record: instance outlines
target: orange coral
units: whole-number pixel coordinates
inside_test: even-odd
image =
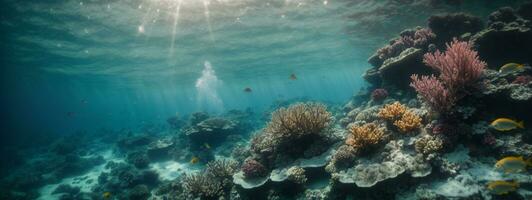
[[[397,101],[392,104],[385,105],[384,107],[379,110],[378,115],[380,118],[388,120],[394,120],[402,116],[407,110],[406,106],[403,105]]]
[[[378,144],[379,143],[385,139],[385,136],[384,129],[380,127],[374,123],[368,123],[361,126],[353,126],[349,129],[350,133],[346,141],[346,144],[351,146],[355,148],[362,148]]]
[[[389,121],[393,121],[393,124],[398,128],[400,132],[405,133],[413,131],[421,126],[421,118],[411,111],[407,109],[407,107],[402,104],[398,102],[394,102],[393,104],[389,104],[380,109],[378,115],[380,118],[385,119]]]
[[[400,119],[395,121],[394,124],[399,130],[400,132],[405,133],[410,132],[414,130],[419,128],[421,125],[421,121],[422,119],[417,115],[410,111],[406,111],[402,116]]]

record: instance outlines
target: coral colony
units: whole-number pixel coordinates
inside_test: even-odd
[[[500,74],[499,69],[504,63],[532,61],[531,57],[525,58],[512,45],[516,40],[525,42],[529,49],[519,49],[530,53],[532,33],[531,3],[520,9],[502,8],[491,14],[486,27],[478,17],[460,13],[433,16],[428,19],[428,26],[404,31],[387,45],[379,49],[368,61],[372,66],[363,76],[371,86],[342,107],[314,102],[292,102],[271,109],[268,114],[257,118],[252,112],[232,111],[216,115],[200,112],[192,114],[185,118],[172,117],[167,120],[170,126],[168,134],[128,133],[114,139],[109,135],[99,138],[108,145],[114,145],[120,156],[111,161],[108,157],[90,156],[88,147],[81,145],[87,138],[67,138],[54,144],[53,150],[40,160],[35,160],[2,179],[1,199],[34,199],[41,187],[71,175],[80,174],[97,165],[101,168],[98,173],[75,180],[89,187],[66,183],[55,185],[51,189],[63,199],[532,199],[532,181],[529,167],[532,154],[532,132],[530,128],[532,105],[532,69],[526,65],[521,69]],[[199,90],[207,95],[210,87],[204,86],[217,78],[213,76],[197,82]],[[499,56],[498,51],[508,51]]]

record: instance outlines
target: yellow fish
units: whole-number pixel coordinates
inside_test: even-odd
[[[103,195],[104,200],[105,199],[109,199],[111,197],[111,193],[109,192],[104,192]]]
[[[191,164],[195,164],[199,162],[200,159],[199,158],[194,156],[194,157],[191,158],[190,162]]]
[[[204,143],[204,146],[206,149],[210,149],[211,147],[208,143]]]
[[[520,184],[514,181],[511,182],[507,181],[502,181],[498,180],[500,181],[493,181],[489,182],[487,186],[488,190],[490,190],[491,193],[498,195],[508,194],[510,192],[516,191]]]
[[[495,164],[495,168],[503,170],[506,173],[513,173],[526,171],[527,166],[532,166],[532,162],[529,158],[529,160],[524,160],[522,156],[518,157],[514,157],[510,156],[504,158],[500,160]]]
[[[507,73],[516,71],[520,71],[523,70],[524,66],[523,64],[511,63],[509,63],[504,65],[500,68],[499,72],[502,73]]]
[[[505,118],[499,118],[495,120],[489,125],[495,129],[499,131],[509,131],[518,128],[524,128],[524,123],[523,121],[519,122],[517,122],[511,119]]]

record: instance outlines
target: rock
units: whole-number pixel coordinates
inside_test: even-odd
[[[70,185],[66,184],[62,184],[58,186],[57,186],[55,190],[51,193],[54,194],[58,194],[63,193],[73,195],[78,194],[80,192],[80,188],[78,187],[73,187]]]
[[[154,142],[150,143],[147,150],[147,154],[150,160],[157,161],[165,160],[171,158],[170,151],[174,147],[174,143],[171,138],[166,138],[164,139],[160,139]]]
[[[422,61],[424,53],[422,49],[413,48],[409,48],[401,52],[400,56],[393,57],[385,60],[381,67],[379,68],[379,72],[385,86],[392,86],[400,88],[408,88],[411,81],[410,76],[413,74],[428,74],[433,71],[428,67],[424,65]]]
[[[436,34],[437,46],[442,47],[444,46],[444,44],[450,41],[455,37],[459,37],[466,33],[474,34],[481,30],[484,26],[481,19],[477,17],[468,14],[462,13],[452,13],[454,14],[437,15],[431,16],[428,20],[428,27]]]
[[[142,152],[133,152],[127,155],[127,162],[134,165],[135,167],[140,168],[145,168],[149,166],[150,161],[146,153]]]
[[[222,142],[227,136],[229,134],[236,130],[237,126],[237,123],[231,120],[219,117],[212,117],[204,120],[193,126],[190,126],[184,129],[183,132],[196,146],[201,145],[205,143],[209,143],[211,145],[217,144]]]
[[[508,81],[508,77],[513,75],[505,75],[493,70],[486,70],[484,83],[481,90],[482,100],[485,104],[485,107],[490,108],[490,113],[497,113],[497,115],[509,116],[513,116],[521,120],[529,120],[530,118],[529,111],[532,110],[532,83],[524,84],[513,84]]]
[[[129,191],[128,196],[129,200],[147,200],[151,195],[150,191],[146,185],[137,185]]]
[[[125,151],[132,150],[136,149],[143,148],[147,145],[149,145],[152,141],[153,143],[153,138],[150,137],[145,135],[137,135],[139,136],[127,137],[118,141],[118,144],[117,144],[120,149]]]
[[[368,82],[374,86],[379,87],[382,83],[381,75],[380,74],[378,68],[371,68],[367,70],[366,70],[364,74],[363,73],[363,78]]]
[[[488,25],[493,24],[491,23],[498,22],[507,23],[515,21],[518,17],[514,12],[514,10],[510,7],[503,7],[501,8],[500,8],[496,11],[490,14],[488,18]]]
[[[525,63],[532,63],[532,32],[530,23],[522,20],[516,20],[505,23],[507,17],[502,21],[497,21],[491,24],[489,28],[483,30],[472,36],[471,40],[474,44],[479,54],[480,58],[488,63],[488,67],[492,69],[497,69],[508,62]]]
[[[523,3],[517,10],[518,15],[527,20],[532,20],[532,2],[525,2],[527,3]]]
[[[317,156],[310,158],[304,159],[306,158],[298,159],[291,163],[286,166],[281,168],[273,169],[269,176],[263,177],[247,178],[242,171],[240,171],[233,175],[233,183],[237,184],[246,189],[256,188],[261,186],[265,184],[270,180],[276,182],[282,182],[289,179],[289,177],[293,177],[293,171],[288,170],[295,167],[303,169],[310,168],[324,167],[330,159],[337,145],[333,145],[330,149],[323,153]]]
[[[406,172],[410,173],[411,177],[423,177],[429,175],[432,171],[432,167],[427,163],[426,163],[422,157],[413,155],[403,148],[404,141],[401,140],[397,141],[392,141],[386,145],[383,162],[368,162],[359,164],[352,168],[333,174],[338,177],[341,183],[354,183],[359,187],[371,187],[385,180],[394,178]]]

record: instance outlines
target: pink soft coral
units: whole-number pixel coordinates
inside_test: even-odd
[[[430,105],[432,109],[440,113],[449,111],[457,100],[465,95],[467,89],[475,85],[481,77],[484,69],[486,67],[486,63],[480,60],[476,51],[472,50],[472,44],[468,42],[462,42],[455,39],[447,45],[447,50],[444,52],[437,51],[434,53],[428,53],[424,55],[424,63],[438,71],[440,73],[438,77],[430,76],[423,76],[420,78],[416,75],[411,76],[412,80],[410,85],[415,89],[424,101]]]
[[[468,42],[462,42],[455,39],[449,44],[447,44],[447,49],[444,53],[437,51],[434,53],[428,53],[424,55],[424,63],[440,72],[439,78],[451,92],[459,92],[464,90],[464,89],[477,83],[478,79],[482,76],[483,71],[486,66],[486,63],[480,60],[476,51],[472,50],[472,44]]]

